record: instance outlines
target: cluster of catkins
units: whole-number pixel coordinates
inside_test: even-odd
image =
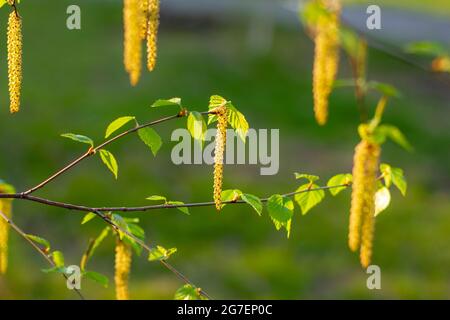
[[[132,251],[130,246],[119,239],[117,239],[115,250],[115,276],[116,300],[128,300],[129,298],[128,281],[130,272],[132,257]]]
[[[215,109],[215,113],[218,119],[217,124],[217,131],[215,141],[214,171],[214,200],[216,208],[219,211],[222,207],[221,195],[222,191],[223,177],[223,169],[224,155],[226,143],[226,132],[228,119],[227,116],[227,109],[225,105],[221,105]]]
[[[315,25],[311,27],[314,37],[315,47],[313,73],[313,87],[314,111],[316,120],[321,126],[326,123],[328,116],[328,99],[331,92],[337,74],[339,61],[339,29],[341,5],[339,0],[316,0],[326,13],[319,16]]]
[[[362,266],[366,268],[370,265],[372,253],[372,244],[374,235],[375,219],[375,196],[377,185],[377,170],[381,150],[379,145],[373,142],[363,139],[355,148],[353,168],[353,181],[350,216],[349,223],[349,246],[352,251],[360,250],[360,261]]]
[[[22,80],[22,25],[21,18],[15,8],[15,0],[8,0],[8,5],[14,6],[14,10],[10,13],[8,21],[7,38],[7,50],[8,72],[10,103],[10,112],[15,113],[19,111],[20,107],[20,100]]]
[[[142,43],[145,39],[147,46],[147,69],[152,72],[156,64],[157,50],[157,35],[159,23],[159,0],[124,0],[124,8],[123,12],[124,26],[124,61],[125,69],[129,75],[131,85],[135,86],[138,82],[141,74],[142,64]]]

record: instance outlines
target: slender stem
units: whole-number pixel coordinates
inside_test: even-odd
[[[62,208],[70,210],[85,212],[142,212],[151,210],[176,208],[185,207],[202,207],[215,205],[214,201],[193,203],[173,204],[163,204],[143,206],[127,207],[93,207],[62,202],[50,200],[48,199],[20,193],[16,193],[14,194],[0,194],[0,199],[14,199],[25,200],[39,203],[50,206]],[[343,187],[349,187],[351,184],[340,184],[342,185],[324,186],[282,194],[282,196],[289,197],[302,193],[310,192],[320,190],[324,190]],[[223,204],[239,204],[246,203],[242,200],[235,201],[224,201]],[[263,202],[268,202],[269,197],[260,199]]]
[[[143,241],[132,234],[132,233],[115,224],[108,216],[97,210],[93,212],[108,224],[116,231],[119,232],[119,231],[123,233],[132,239],[137,243],[145,250],[150,254],[153,250]],[[162,265],[174,274],[183,282],[192,286],[197,287],[183,274],[165,260],[158,260]],[[211,300],[211,296],[207,294],[204,290],[200,289],[199,293]]]
[[[40,247],[35,244],[26,234],[26,233],[19,228],[12,220],[13,219],[9,218],[0,210],[0,217],[4,219],[11,227],[11,228],[27,241],[39,254],[43,256],[46,261],[53,267],[57,267],[56,266],[52,259],[46,254],[42,251]],[[80,299],[85,300],[84,296],[81,293],[77,288],[74,288],[75,291],[80,298]],[[62,274],[66,280],[69,280],[67,276],[68,275]]]
[[[167,121],[178,118],[184,116],[181,112],[175,115],[163,118],[141,125],[135,127],[119,134],[107,140],[95,148],[91,148],[85,153],[79,157],[72,161],[67,165],[59,170],[43,181],[35,186],[22,193],[22,195],[28,195],[40,189],[58,177],[77,165],[85,159],[93,155],[99,150],[103,148],[113,142],[123,137],[139,130],[143,128],[151,126]]]

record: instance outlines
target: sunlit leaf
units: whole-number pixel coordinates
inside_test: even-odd
[[[94,214],[96,213],[90,212],[86,214],[83,218],[81,223],[82,225],[85,224],[93,219],[98,215]]]
[[[388,207],[390,203],[391,197],[390,193],[388,188],[384,187],[383,187],[376,192],[375,197],[375,216],[377,216],[377,215]]]
[[[321,202],[325,196],[324,190],[315,190],[307,191],[311,189],[316,189],[320,187],[314,184],[310,184],[305,184],[299,187],[295,192],[300,192],[295,195],[295,200],[300,207],[303,215],[304,215],[310,210]]]
[[[124,117],[120,117],[115,120],[108,125],[105,135],[105,139],[109,137],[110,135],[135,118],[134,116],[122,116]]]
[[[75,141],[91,145],[92,147],[94,144],[94,143],[92,139],[86,136],[77,134],[69,133],[65,133],[67,134],[61,134],[61,137],[67,138]]]
[[[327,185],[327,186],[331,188],[329,190],[332,195],[335,196],[345,189],[352,183],[352,174],[337,174],[328,180]],[[334,187],[336,186],[340,186],[343,185],[342,187]]]
[[[138,134],[140,138],[151,150],[155,157],[157,153],[162,145],[162,141],[160,136],[159,135],[153,128],[149,127],[148,127],[143,128],[138,130]]]
[[[118,175],[118,165],[116,160],[113,154],[110,152],[104,149],[100,149],[99,152],[100,156],[102,161],[113,174],[116,179],[117,179]]]
[[[176,106],[181,107],[181,99],[179,98],[172,98],[170,99],[160,99],[155,102],[151,105],[152,108],[161,107],[172,106]]]
[[[260,198],[254,195],[250,194],[242,193],[241,195],[241,199],[251,206],[258,214],[260,216],[261,216],[263,208],[262,202],[261,202]]]

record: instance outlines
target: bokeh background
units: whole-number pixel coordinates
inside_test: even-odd
[[[300,182],[294,180],[293,171],[319,174],[323,185],[333,174],[351,172],[353,149],[357,142],[358,116],[352,89],[339,89],[332,93],[329,124],[322,128],[313,120],[311,78],[313,46],[297,19],[296,1],[162,0],[158,68],[152,73],[145,72],[138,87],[130,87],[122,62],[122,2],[118,0],[23,0],[20,7],[24,28],[24,74],[22,111],[13,117],[8,114],[6,38],[7,7],[0,9],[0,29],[5,34],[0,44],[1,59],[0,70],[0,177],[22,190],[35,184],[85,150],[85,146],[59,137],[61,133],[72,132],[88,135],[100,143],[108,123],[121,115],[136,115],[142,122],[172,113],[172,109],[152,110],[148,107],[158,98],[181,97],[188,108],[206,111],[209,95],[219,94],[229,98],[246,116],[252,128],[280,128],[280,170],[276,176],[259,176],[259,166],[226,166],[224,188],[236,188],[261,196],[295,190]],[[407,198],[394,190],[392,204],[377,220],[374,260],[382,269],[382,291],[366,289],[367,276],[347,246],[347,226],[350,195],[348,190],[333,199],[330,195],[305,217],[296,210],[290,239],[275,229],[266,212],[260,218],[247,206],[227,206],[219,215],[213,207],[192,209],[189,217],[174,210],[163,210],[129,215],[140,218],[149,243],[179,248],[170,261],[194,282],[215,298],[231,299],[390,298],[450,298],[450,171],[449,94],[448,77],[432,74],[402,59],[426,66],[429,60],[403,54],[401,47],[409,41],[433,40],[449,46],[450,5],[448,1],[368,1],[382,6],[383,30],[369,32],[364,28],[366,1],[354,1],[345,7],[343,15],[347,22],[369,35],[370,50],[369,78],[393,84],[403,93],[403,97],[390,102],[384,120],[400,127],[414,146],[415,152],[410,154],[389,142],[383,146],[383,161],[404,169],[409,183]],[[116,182],[98,158],[90,159],[36,194],[60,201],[92,205],[145,205],[147,195],[158,194],[186,202],[206,201],[212,198],[212,166],[175,166],[170,159],[172,130],[186,124],[178,120],[156,127],[165,143],[156,159],[137,137],[129,137],[109,147],[119,160],[119,178]],[[96,236],[103,226],[101,220],[80,226],[83,214],[16,200],[13,218],[25,231],[48,239],[54,248],[64,252],[68,264],[78,264],[90,238]],[[12,233],[10,241],[10,264],[8,273],[0,279],[0,299],[76,299],[59,275],[41,273],[46,262],[16,234]],[[181,284],[177,278],[157,263],[147,262],[145,255],[133,260],[130,288],[132,299],[170,299]],[[113,272],[113,241],[111,237],[99,248],[88,268],[106,274],[110,279],[109,289],[86,280],[81,291],[89,298],[114,299]],[[82,12],[82,30],[72,32],[66,28],[66,7],[71,4],[80,5]],[[347,60],[342,58],[339,78],[351,76]],[[378,96],[372,95],[367,102],[373,107]]]

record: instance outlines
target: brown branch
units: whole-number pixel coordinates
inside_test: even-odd
[[[0,199],[20,199],[39,203],[50,206],[62,208],[70,210],[85,212],[141,212],[159,209],[167,209],[185,207],[202,207],[215,205],[214,201],[206,202],[175,204],[163,204],[143,206],[127,207],[93,207],[62,202],[50,200],[48,199],[20,193],[16,193],[12,194],[0,194]],[[325,190],[343,187],[349,187],[351,184],[340,184],[342,185],[324,186],[282,194],[282,196],[289,197],[293,196],[297,194],[321,190]],[[246,202],[242,200],[235,201],[224,201],[223,204],[241,204]],[[269,197],[260,199],[263,202],[268,202]]]
[[[183,110],[175,115],[170,116],[163,118],[141,125],[135,127],[119,134],[107,140],[94,148],[90,148],[89,150],[79,157],[72,161],[67,165],[59,170],[55,173],[40,183],[33,187],[21,193],[23,196],[28,195],[40,189],[58,177],[77,165],[84,160],[89,157],[93,155],[98,151],[113,142],[121,138],[137,131],[143,128],[151,126],[167,121],[186,116],[186,114]],[[205,112],[201,113],[205,115]]]
[[[57,267],[56,266],[54,262],[48,255],[43,252],[41,248],[34,243],[27,235],[24,231],[23,231],[13,222],[11,218],[8,218],[0,209],[0,217],[4,219],[11,227],[11,228],[27,241],[39,254],[43,256],[46,261],[53,267]],[[85,300],[84,296],[81,293],[77,288],[74,288],[75,291],[80,298],[80,299]],[[67,280],[69,280],[66,274],[62,273],[63,277]]]

